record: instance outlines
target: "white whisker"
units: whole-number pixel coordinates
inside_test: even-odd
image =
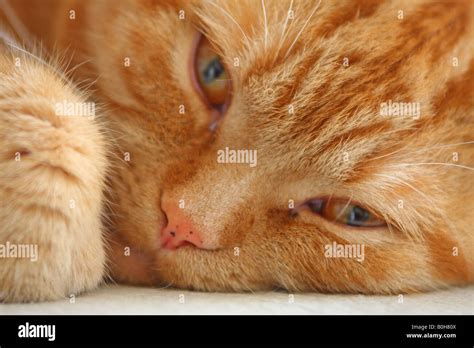
[[[67,75],[67,71],[69,68],[71,63],[74,58],[74,53],[70,54],[66,64],[66,58],[69,52],[70,46],[69,44],[64,50],[63,54],[57,57],[57,66],[62,67],[63,72],[64,70],[65,75]]]
[[[79,88],[84,93],[90,90],[92,86],[94,86],[101,77],[101,75],[98,75],[94,80],[90,81],[90,79],[87,79],[76,85],[76,88]],[[85,82],[88,82],[86,85]]]
[[[457,143],[449,144],[444,144],[433,146],[427,147],[413,151],[409,152],[409,154],[417,153],[420,152],[433,149],[446,147],[459,146],[465,145],[474,144],[474,141],[468,141],[466,142]],[[366,160],[370,161],[386,157],[397,153],[403,150],[404,149],[399,149],[399,150],[380,156],[379,156],[372,158]]]
[[[6,42],[6,45],[19,51],[27,55],[41,63],[55,71],[57,71],[56,69],[47,62],[39,57],[16,45],[12,42]],[[60,75],[63,77],[67,80],[64,76],[65,75]]]
[[[278,48],[274,57],[274,61],[278,58],[279,54],[284,42],[284,40],[287,34],[286,32],[286,28],[288,24],[289,18],[289,14],[292,9],[293,3],[294,0],[291,0],[290,5],[288,11],[286,15],[285,21],[283,26],[280,38],[280,42]]]
[[[449,224],[449,220],[446,217],[445,212],[439,208],[434,199],[418,189],[406,181],[401,178],[386,174],[373,174],[376,176],[385,178],[390,180],[390,184],[392,183],[405,185],[410,188],[415,192],[421,195],[431,208],[439,214],[448,224],[451,228],[453,227]],[[424,219],[424,215],[420,214],[420,213],[416,208],[411,211],[416,214],[422,220]]]
[[[394,234],[391,224],[392,223],[387,223],[387,226],[389,230],[391,236],[393,239]],[[387,215],[382,216],[384,217],[385,221],[389,221],[390,219],[390,217],[386,216]]]
[[[280,41],[283,40],[284,34],[288,23],[290,11],[292,10],[293,2],[295,0],[291,0],[289,8],[287,12],[286,18],[283,26],[281,36]]]
[[[425,194],[416,188],[412,185],[405,181],[400,178],[389,175],[383,174],[373,174],[380,177],[388,178],[394,182],[397,182],[407,186],[424,197],[428,202],[432,202],[432,200]]]
[[[82,62],[75,65],[75,66],[68,70],[68,66],[65,70],[66,74],[69,75],[77,69],[85,64],[86,64],[92,61],[92,59],[87,59]]]
[[[351,202],[353,197],[353,192],[352,192],[350,197],[345,205],[341,211],[336,217],[333,221],[337,221],[344,213],[346,209],[347,209]]]
[[[239,29],[248,43],[250,42],[250,41],[242,28],[239,24],[229,12],[224,9],[220,7],[216,4],[212,2],[210,2],[208,3],[216,7],[220,10],[233,21],[233,22]]]
[[[261,0],[262,8],[263,8],[264,26],[264,35],[265,33],[264,44],[265,49],[266,51],[267,43],[268,31],[267,16],[266,11],[265,4],[264,0]]]
[[[428,162],[426,163],[405,163],[390,165],[387,166],[389,167],[408,166],[428,165],[442,165],[455,167],[464,169],[473,170],[474,170],[474,168],[472,167],[462,165],[451,163],[432,162]]]
[[[10,24],[13,29],[17,34],[22,41],[27,44],[30,49],[32,45],[30,38],[31,36],[25,25],[21,21],[16,14],[14,10],[6,0],[0,0],[0,9],[5,13],[6,17]]]
[[[316,11],[319,7],[320,5],[322,0],[319,0],[318,4],[316,6],[313,10],[310,15],[306,21],[303,26],[298,33],[296,37],[289,48],[285,56],[285,58],[286,58],[296,43],[302,33],[313,16]]]

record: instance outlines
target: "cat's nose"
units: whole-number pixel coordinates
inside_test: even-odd
[[[203,236],[193,223],[190,218],[186,217],[182,209],[176,204],[174,204],[172,200],[162,201],[162,208],[167,218],[167,224],[161,232],[161,236],[160,240],[162,248],[173,250],[186,245],[193,245],[198,248],[211,250],[215,248],[207,244],[203,237]]]

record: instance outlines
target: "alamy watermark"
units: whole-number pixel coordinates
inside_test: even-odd
[[[339,244],[334,241],[332,244],[326,244],[324,250],[325,248],[325,257],[330,258],[354,258],[359,262],[363,262],[365,258],[365,248],[364,244]]]
[[[421,111],[421,107],[419,102],[398,102],[390,100],[380,104],[380,115],[386,117],[410,117],[415,120],[420,118]]]
[[[31,262],[36,262],[38,259],[38,244],[14,244],[7,241],[5,244],[0,244],[0,258],[23,258],[30,259]]]
[[[228,163],[247,164],[251,167],[255,167],[257,164],[257,150],[241,149],[236,150],[230,149],[227,146],[223,151],[222,149],[217,151],[217,163]]]
[[[45,325],[31,324],[27,321],[24,325],[19,325],[18,330],[18,338],[45,338],[49,341],[55,341],[56,326],[53,324],[49,325]]]
[[[94,102],[69,102],[63,99],[63,101],[55,103],[55,114],[58,116],[75,116],[93,118],[95,117],[95,112],[96,110]]]

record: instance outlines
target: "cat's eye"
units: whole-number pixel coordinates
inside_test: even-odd
[[[194,64],[193,69],[196,89],[203,99],[207,106],[222,113],[224,112],[229,102],[231,86],[229,76],[221,59],[205,36],[201,35],[198,40],[194,55]]]
[[[336,199],[314,199],[309,201],[305,204],[310,211],[328,220],[342,224],[355,227],[381,227],[386,226],[386,221],[373,213],[357,204],[352,203],[348,200]]]

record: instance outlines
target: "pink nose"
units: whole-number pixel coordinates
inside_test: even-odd
[[[185,245],[193,245],[198,248],[203,249],[210,249],[205,247],[202,235],[188,218],[183,214],[183,210],[176,205],[172,204],[169,202],[163,202],[162,208],[166,215],[168,220],[167,226],[161,231],[161,246],[166,249],[173,250]]]

